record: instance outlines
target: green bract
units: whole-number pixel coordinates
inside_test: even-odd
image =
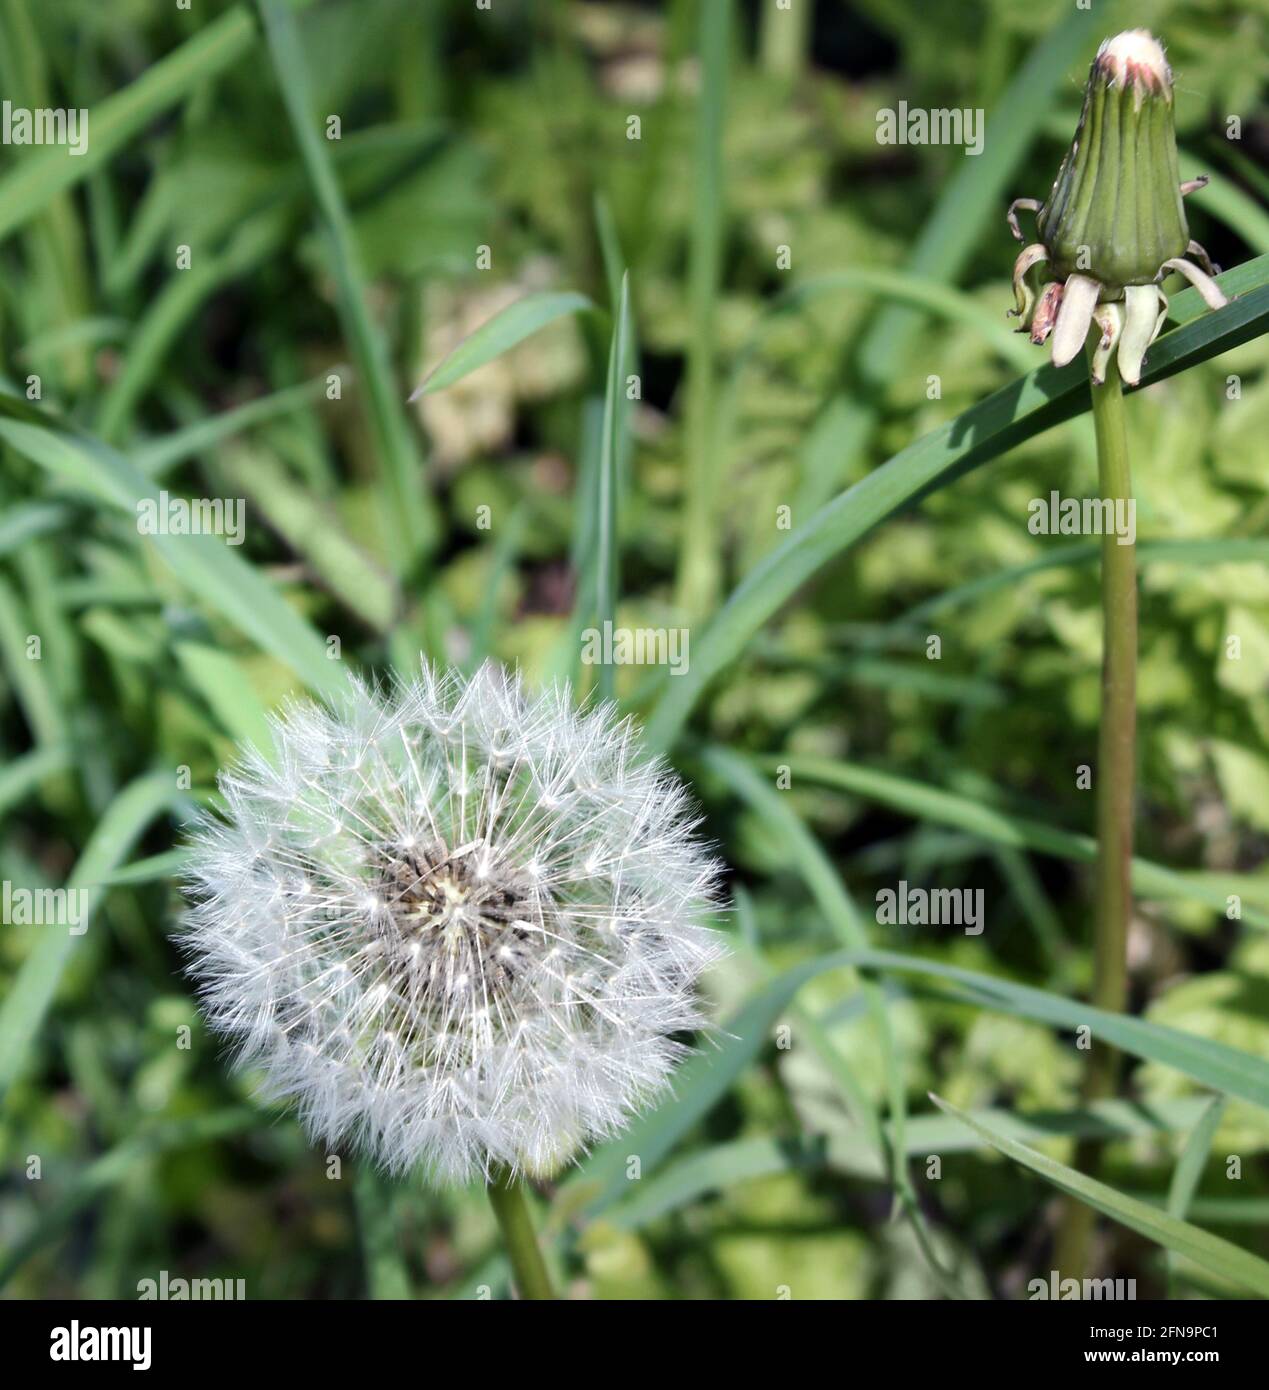
[[[1174,123],[1172,77],[1161,46],[1146,30],[1131,30],[1103,42],[1091,68],[1077,131],[1046,202],[1016,199],[1007,217],[1016,238],[1023,240],[1016,216],[1019,209],[1035,211],[1040,240],[1021,252],[1014,269],[1015,314],[1037,344],[1053,338],[1052,361],[1059,366],[1075,358],[1095,323],[1099,334],[1093,362],[1093,380],[1101,382],[1113,353],[1124,381],[1138,383],[1146,350],[1162,326],[1169,302],[1159,286],[1167,272],[1175,269],[1194,283],[1210,307],[1219,308],[1227,301],[1205,271],[1183,256],[1196,255],[1208,272],[1217,273],[1206,253],[1189,235],[1182,196],[1206,184],[1206,178],[1179,183]]]
[[[1058,274],[1087,273],[1110,287],[1153,283],[1163,262],[1187,252],[1189,235],[1179,184],[1170,82],[1146,65],[1132,65],[1129,80],[1120,79],[1105,50],[1093,65],[1076,136],[1038,220],[1039,232]]]

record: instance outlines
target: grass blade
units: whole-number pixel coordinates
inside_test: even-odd
[[[1269,1109],[1269,1061],[1199,1036],[1130,1016],[1111,1013],[1065,997],[998,978],[920,958],[889,952],[843,952],[841,963],[883,970],[929,975],[960,987],[957,992],[967,1002],[1071,1031],[1087,1026],[1098,1039],[1132,1054],[1182,1072],[1205,1086]]]
[[[877,1170],[869,1147],[858,1134],[836,1134],[770,1138],[747,1138],[709,1147],[670,1164],[661,1173],[638,1187],[634,1195],[605,1212],[604,1222],[626,1229],[637,1229],[712,1192],[722,1191],[740,1182],[798,1170],[830,1170],[848,1174],[853,1178],[877,1179]],[[1108,1139],[1139,1137],[1179,1131],[1196,1121],[1209,1103],[1200,1098],[1186,1098],[1148,1106],[1119,1101],[1098,1102],[1088,1108],[1023,1115],[992,1108],[968,1112],[972,1118],[1013,1139],[1038,1143],[1087,1135]],[[973,1151],[987,1146],[987,1141],[953,1117],[940,1114],[908,1117],[904,1154],[908,1159]]]
[[[931,1100],[945,1112],[961,1120],[998,1151],[1046,1179],[1052,1185],[1139,1234],[1262,1297],[1269,1297],[1269,1263],[1241,1248],[1135,1198],[1124,1195],[1108,1185],[1088,1177],[987,1126],[932,1093]]]
[[[188,849],[178,848],[133,861],[102,876],[96,886],[107,887],[124,886],[155,882],[182,877],[192,864]]]
[[[997,570],[941,592],[921,602],[887,624],[891,632],[923,623],[931,615],[945,611],[988,593],[1015,588],[1020,582],[1036,574],[1059,568],[1091,565],[1100,559],[1100,542],[1080,543],[1061,547],[1026,563]],[[1137,541],[1136,554],[1139,565],[1172,563],[1199,566],[1241,562],[1269,562],[1269,539],[1229,537],[1211,540],[1167,539]]]
[[[1212,1141],[1223,1116],[1226,1103],[1224,1096],[1215,1096],[1209,1101],[1194,1126],[1173,1175],[1169,1190],[1167,1208],[1169,1214],[1180,1219],[1185,1216],[1201,1178],[1203,1166],[1208,1157]]]
[[[27,502],[15,506],[0,515],[0,557],[20,548],[28,541],[60,529],[72,518],[71,510],[63,504],[48,502]]]
[[[241,59],[254,43],[258,33],[257,21],[248,5],[239,5],[204,26],[178,49],[147,68],[134,82],[90,110],[88,121],[91,136],[82,155],[72,155],[66,146],[44,146],[0,180],[0,240],[35,216],[59,193],[91,175],[162,112],[187,98],[198,82],[205,82]],[[287,0],[294,8],[304,8],[313,0]]]
[[[1222,1095],[1210,1099],[1191,1131],[1173,1174],[1169,1189],[1166,1210],[1169,1215],[1179,1220],[1185,1218],[1201,1179],[1203,1168],[1209,1156],[1213,1139],[1225,1112],[1226,1100]],[[1170,1261],[1169,1282],[1175,1274],[1174,1262]]]
[[[614,627],[617,614],[619,562],[618,517],[618,471],[624,415],[622,406],[625,378],[625,351],[629,338],[629,288],[627,273],[622,276],[620,299],[611,337],[603,413],[596,502],[595,619],[601,638]],[[613,695],[614,673],[611,661],[601,661],[598,672],[598,687],[601,698],[608,699]]]
[[[28,795],[47,779],[65,771],[72,763],[68,748],[49,745],[38,748],[14,760],[0,772],[0,815],[23,802]]]
[[[698,698],[713,678],[736,659],[755,632],[811,577],[884,520],[1032,436],[1088,410],[1090,397],[1085,364],[1076,361],[1059,370],[1044,364],[911,445],[821,509],[747,575],[695,643],[689,672],[665,685],[646,729],[650,744],[663,750],[673,745]],[[1269,257],[1263,257],[1219,278],[1228,290],[1252,280],[1256,284],[1222,310],[1192,320],[1157,340],[1142,379],[1145,386],[1257,336],[1269,319]],[[1181,315],[1201,312],[1201,299],[1190,290],[1174,300]]]
[[[137,779],[122,790],[101,818],[67,881],[67,888],[82,889],[87,895],[78,925],[88,929],[105,892],[100,881],[122,861],[151,822],[179,799],[171,772],[155,771]],[[29,1050],[39,1032],[76,943],[85,940],[84,935],[71,936],[69,929],[50,927],[41,932],[0,1007],[0,1102],[19,1075]]]
[[[175,574],[209,608],[218,612],[253,641],[285,663],[316,691],[342,689],[339,663],[328,660],[323,640],[256,570],[213,535],[156,535],[149,538]],[[0,437],[29,459],[135,519],[139,502],[157,498],[156,488],[125,457],[97,441],[34,411],[16,398],[0,395]]]
[[[387,347],[369,309],[354,231],[325,145],[316,128],[307,63],[293,15],[283,0],[259,0],[274,69],[327,236],[342,323],[369,400],[370,423],[383,464],[386,489],[383,508],[386,533],[394,539],[387,552],[403,572],[437,539],[438,523],[431,502],[423,487],[423,464],[394,384]]]
[[[158,477],[178,463],[201,452],[210,450],[253,426],[299,410],[318,399],[326,390],[326,377],[323,376],[248,402],[243,405],[205,418],[154,441],[134,449],[133,456],[138,469],[152,477]]]
[[[354,1177],[354,1196],[369,1297],[375,1300],[406,1300],[412,1297],[408,1269],[398,1244],[398,1232],[392,1209],[393,1190],[368,1161],[357,1162]]]
[[[724,1040],[710,1052],[692,1058],[679,1071],[674,1097],[642,1116],[619,1138],[600,1147],[584,1160],[572,1182],[584,1183],[591,1194],[586,1209],[591,1215],[612,1205],[628,1191],[627,1167],[630,1156],[639,1156],[645,1177],[656,1167],[729,1090],[733,1082],[770,1039],[771,1029],[805,983],[822,973],[845,966],[925,974],[953,983],[965,1002],[1071,1031],[1088,1025],[1096,1036],[1131,1054],[1179,1070],[1204,1085],[1269,1108],[1269,1062],[1224,1045],[1140,1019],[1109,1013],[1013,982],[898,953],[853,949],[832,953],[801,963],[764,984],[723,1027]]]
[[[349,537],[333,508],[291,477],[279,460],[268,451],[243,449],[220,461],[220,467],[236,492],[251,499],[272,528],[295,553],[305,558],[315,579],[372,630],[382,634],[389,630],[400,605],[400,596],[392,577]]]
[[[985,803],[981,798],[970,798],[877,770],[819,757],[788,756],[763,760],[761,766],[774,772],[776,767],[787,767],[791,777],[869,799],[918,818],[951,827],[995,843],[1083,863],[1095,862],[1097,845],[1093,837],[1052,827]],[[1133,886],[1141,895],[1167,900],[1202,902],[1223,915],[1227,905],[1227,889],[1144,859],[1133,858]],[[1248,908],[1243,915],[1245,921],[1258,926],[1269,926],[1269,914]]]
[[[410,400],[448,388],[558,319],[572,313],[596,311],[594,303],[584,295],[573,292],[541,292],[527,295],[498,313],[462,340],[424,379],[411,395]]]
[[[905,268],[914,274],[944,282],[956,279],[984,235],[984,225],[994,226],[1004,235],[1003,211],[1010,179],[1051,108],[1051,98],[1084,49],[1097,37],[1093,13],[1077,7],[1033,49],[1010,83],[983,132],[984,146],[981,156],[962,160],[909,254]],[[919,310],[901,305],[886,305],[861,339],[855,357],[864,381],[884,392],[909,340],[922,321]]]

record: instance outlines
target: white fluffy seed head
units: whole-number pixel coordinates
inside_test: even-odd
[[[719,866],[697,838],[685,788],[661,763],[639,758],[635,732],[606,706],[578,712],[564,689],[529,695],[518,678],[487,664],[470,680],[425,666],[418,679],[381,692],[357,682],[332,707],[297,703],[275,721],[272,756],[251,752],[220,780],[226,819],[206,818],[195,832],[183,936],[211,1026],[234,1040],[239,1063],[262,1070],[268,1096],[294,1098],[310,1135],[331,1144],[349,1138],[394,1172],[420,1165],[437,1178],[462,1182],[501,1163],[529,1173],[549,1173],[587,1144],[612,1133],[664,1086],[686,1047],[682,1037],[703,1025],[697,979],[724,951],[704,921],[715,907]]]

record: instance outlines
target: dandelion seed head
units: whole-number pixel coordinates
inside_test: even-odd
[[[226,815],[203,820],[195,832],[183,937],[210,1024],[233,1041],[239,1063],[261,1071],[267,1096],[293,1099],[311,1136],[331,1144],[350,1139],[394,1172],[420,1166],[439,1179],[465,1181],[498,1162],[528,1173],[552,1171],[581,1148],[614,1132],[663,1088],[687,1047],[681,1038],[704,1024],[698,978],[723,952],[705,921],[716,904],[717,863],[699,840],[684,786],[660,763],[640,757],[635,732],[606,706],[578,712],[564,689],[529,694],[518,678],[488,664],[469,679],[423,667],[417,678],[382,691],[357,682],[331,706],[297,702],[275,721],[272,755],[251,752],[219,781]]]

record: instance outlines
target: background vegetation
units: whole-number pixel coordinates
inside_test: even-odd
[[[7,924],[0,935],[0,1276],[8,1296],[132,1296],[143,1277],[241,1277],[251,1298],[468,1297],[507,1278],[483,1194],[388,1183],[344,1154],[338,1180],[287,1114],[262,1111],[203,1031],[171,941],[180,824],[287,691],[330,689],[347,670],[499,658],[538,678],[596,679],[579,661],[579,630],[595,620],[690,631],[690,674],[619,667],[614,691],[690,778],[733,874],[735,956],[716,982],[724,1031],[685,1072],[675,1099],[539,1196],[551,1257],[573,1295],[599,1297],[1018,1297],[1049,1272],[1055,1195],[1078,1132],[1109,1134],[1099,1266],[1150,1294],[1267,1294],[1269,1039],[1269,570],[1266,144],[1264,11],[1219,0],[1145,0],[1078,11],[1065,0],[817,0],[635,4],[368,0],[243,4],[2,0],[0,86],[14,104],[89,108],[89,151],[0,149],[0,741],[0,869],[11,884],[91,889],[88,933]],[[1028,533],[1029,499],[1092,494],[1096,475],[1086,389],[1009,332],[1009,199],[1044,195],[1074,129],[1085,70],[1100,37],[1139,23],[1165,37],[1176,73],[1183,172],[1214,174],[1187,210],[1239,299],[1215,316],[1182,293],[1130,409],[1142,575],[1139,856],[1125,1102],[1081,1109],[1092,801],[1076,779],[1095,751],[1100,644],[1096,542]],[[246,543],[138,535],[135,503],[161,487],[175,496],[248,498]],[[877,924],[875,893],[899,883],[984,890],[985,933]],[[899,105],[985,109],[985,149],[878,145],[876,114]],[[446,359],[450,384],[406,405],[411,386]],[[927,1091],[970,1113],[986,1134],[930,1104]]]

